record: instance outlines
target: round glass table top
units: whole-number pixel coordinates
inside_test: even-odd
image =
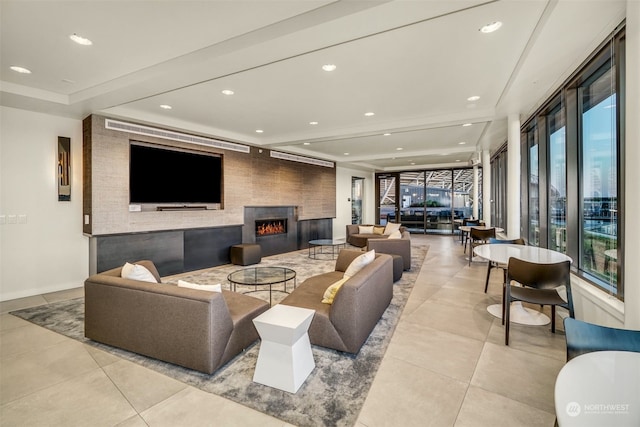
[[[296,272],[291,269],[283,267],[253,267],[235,271],[229,274],[227,278],[230,283],[245,285],[269,285],[283,282],[291,280],[296,277]]]
[[[332,245],[343,245],[347,243],[343,240],[325,239],[317,239],[313,240],[310,240],[309,243],[311,245],[334,246]]]

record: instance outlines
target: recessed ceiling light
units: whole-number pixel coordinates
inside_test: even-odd
[[[465,145],[467,143],[464,141],[462,141],[457,144],[461,145]]]
[[[374,116],[376,114],[373,112],[366,112],[364,115],[368,117]]]
[[[397,151],[401,151],[404,149],[401,147],[396,148]]]
[[[23,74],[31,74],[31,71],[28,69],[23,67],[17,66],[11,66],[10,69],[16,72]]]
[[[318,122],[316,121],[312,121],[308,123],[311,125],[318,125]]]
[[[480,96],[472,96],[467,98],[467,101],[476,101],[480,99]]]
[[[161,107],[160,108],[167,110],[173,109],[172,108],[172,106],[167,104],[163,104],[159,106]]]
[[[351,153],[345,152],[344,155],[347,156]]]
[[[502,22],[498,21],[497,21],[490,24],[488,24],[484,26],[479,29],[482,33],[489,33],[493,32],[497,30],[502,26]]]
[[[71,35],[70,34],[69,38],[76,43],[82,45],[87,46],[92,45],[92,41],[86,38],[80,36],[75,33]]]
[[[265,132],[261,129],[258,129],[254,132],[258,133],[262,133]]]
[[[332,64],[326,64],[322,66],[322,68],[323,70],[329,72],[334,71],[337,67],[336,65]]]
[[[459,162],[462,160],[457,159],[454,161]]]
[[[414,165],[415,165],[415,162],[412,162],[409,164]]]
[[[220,92],[225,95],[229,96],[234,94],[234,91],[227,89],[223,90]]]
[[[392,134],[390,133],[384,133],[383,136],[389,136]]]
[[[472,126],[472,123],[466,123],[461,126],[465,127]]]
[[[306,143],[303,143],[303,145],[309,145],[312,143],[308,142],[304,142]]]

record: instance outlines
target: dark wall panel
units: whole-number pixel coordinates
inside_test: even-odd
[[[309,247],[308,243],[310,240],[323,239],[333,239],[333,233],[332,226],[334,221],[330,218],[321,219],[303,220],[298,222],[298,249],[304,249]]]
[[[189,271],[211,267],[230,263],[229,250],[230,246],[242,243],[242,226],[227,227],[206,229],[192,229],[184,231],[184,265],[185,271]]]
[[[121,266],[126,262],[133,262],[145,259],[153,261],[161,276],[176,274],[184,271],[183,254],[183,231],[170,231],[126,234],[94,237],[97,241],[97,273],[113,268]]]
[[[153,261],[161,276],[166,276],[194,270],[213,267],[230,263],[229,247],[242,242],[242,226],[237,226],[178,230],[110,235],[104,236],[94,236],[95,242],[95,252],[91,255],[96,261],[96,272],[100,272],[121,266],[126,262],[133,262],[145,259]]]

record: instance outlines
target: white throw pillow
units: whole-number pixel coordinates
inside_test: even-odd
[[[389,236],[390,235],[397,230],[398,232],[401,225],[402,224],[392,223],[387,223],[385,227],[384,234],[385,235]]]
[[[178,286],[188,288],[201,290],[213,292],[218,292],[220,293],[222,291],[221,286],[221,284],[209,285],[203,285],[192,283],[186,281],[180,280],[178,280]]]
[[[399,230],[396,230],[388,236],[388,239],[401,239],[402,237],[402,235]]]
[[[148,269],[141,265],[136,264],[132,264],[127,262],[122,268],[121,273],[121,277],[128,279],[149,282],[154,283],[158,283],[156,279],[152,273]]]
[[[359,234],[374,234],[374,226],[359,226]]]
[[[353,260],[344,273],[344,277],[350,277],[354,276],[358,272],[367,265],[371,263],[375,258],[375,250],[371,250],[361,255],[360,255]]]

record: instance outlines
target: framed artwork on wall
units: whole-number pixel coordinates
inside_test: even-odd
[[[71,201],[71,155],[70,138],[66,137],[58,137],[57,156],[57,177],[58,201]]]

